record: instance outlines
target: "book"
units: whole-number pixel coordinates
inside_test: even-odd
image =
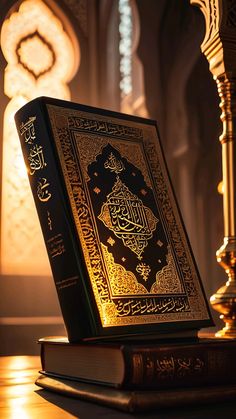
[[[41,374],[36,380],[35,384],[41,388],[66,396],[76,398],[86,401],[95,403],[131,413],[140,412],[147,412],[149,411],[169,408],[195,406],[224,402],[235,401],[236,391],[236,385],[231,385],[226,386],[221,385],[197,388],[193,387],[182,389],[174,389],[154,391],[140,391],[122,390],[93,384],[83,383],[77,381],[73,381],[60,378],[51,377],[47,375]]]
[[[16,113],[15,119],[32,190],[68,335],[71,342],[80,340],[117,337],[158,336],[179,332],[179,337],[186,330],[196,330],[213,324],[207,301],[173,191],[166,166],[155,121],[99,109],[66,101],[43,97],[29,102]]]
[[[235,362],[236,340],[208,339],[200,338],[198,342],[166,343],[155,343],[151,342],[139,343],[112,343],[92,343],[70,344],[66,338],[40,338],[42,371],[50,375],[120,388],[139,389],[162,389],[166,388],[213,385],[217,383],[226,384],[236,384],[236,371]]]

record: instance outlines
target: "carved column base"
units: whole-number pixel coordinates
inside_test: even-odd
[[[210,302],[213,308],[218,312],[222,313],[220,317],[225,323],[225,327],[216,333],[216,337],[232,338],[236,338],[236,281],[231,281],[229,280],[226,285],[222,287],[211,297]]]

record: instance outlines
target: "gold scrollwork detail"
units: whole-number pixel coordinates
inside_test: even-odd
[[[175,265],[172,254],[171,254],[169,246],[168,247],[168,253],[166,258],[167,262],[167,265],[162,268],[156,275],[156,282],[152,285],[151,292],[151,293],[158,294],[168,294],[168,293],[172,294],[180,292],[180,293],[184,292],[179,278],[176,270]]]
[[[115,303],[111,301],[108,302],[104,303],[103,303],[101,307],[101,313],[103,320],[103,322],[104,326],[108,324],[109,325],[117,316],[118,315]]]
[[[134,138],[116,139],[112,136],[108,138],[97,134],[90,135],[86,127],[71,126],[59,127],[55,124],[54,129],[56,133],[57,146],[65,175],[66,183],[77,228],[84,252],[85,261],[89,274],[98,309],[104,326],[127,325],[157,322],[157,318],[164,322],[174,320],[187,320],[203,318],[205,314],[203,300],[198,297],[198,285],[188,249],[185,245],[186,240],[179,221],[178,211],[174,211],[174,206],[168,184],[168,177],[163,169],[163,163],[156,136],[156,132],[148,127],[144,129],[144,141]],[[89,194],[86,184],[88,180],[88,170],[108,144],[112,147],[116,156],[120,154],[123,163],[127,162],[133,164],[137,170],[131,169],[131,175],[142,174],[147,187],[149,181],[160,212],[160,220],[166,220],[167,230],[167,238],[171,248],[169,252],[172,259],[167,259],[166,273],[167,277],[165,285],[161,278],[162,274],[164,278],[164,267],[155,274],[154,268],[152,282],[156,281],[151,290],[138,282],[138,275],[125,269],[125,251],[119,255],[121,265],[115,262],[113,254],[108,252],[108,248],[99,239],[93,214],[89,212],[88,198]],[[111,191],[103,201],[104,217],[101,221],[112,225],[112,220],[121,215],[119,222],[124,222],[124,230],[128,227],[136,232],[140,227],[140,232],[146,224],[137,222],[137,214],[146,216],[152,238],[158,221],[150,209],[145,206],[142,200],[132,193],[120,179],[118,175]],[[136,197],[141,203],[137,202],[136,214],[134,218],[127,212],[127,206],[132,199],[132,194],[136,206]],[[55,110],[51,107],[51,113],[65,117],[63,124],[72,110]],[[189,306],[189,290],[192,283],[196,286],[190,294],[198,305],[198,311],[192,310],[192,299]],[[168,281],[172,280],[174,275],[175,289],[168,292]],[[122,209],[122,200],[115,206],[115,197],[122,198],[123,193],[125,197],[124,209]],[[114,230],[110,229],[113,234],[113,240],[121,237]],[[114,213],[110,214],[109,209],[109,198],[111,198],[111,209],[115,207]],[[157,247],[163,247],[163,241],[156,239]],[[179,268],[180,274],[179,283],[175,280]],[[120,194],[113,193],[117,185]],[[106,244],[110,247],[114,243],[109,240]],[[77,156],[81,168],[77,168]],[[73,138],[75,148],[71,147]],[[173,294],[180,293],[184,295],[177,296]],[[158,269],[158,256],[156,270]]]
[[[147,294],[148,292],[146,288],[141,284],[137,280],[135,276],[131,271],[127,271],[123,266],[118,264],[114,262],[114,258],[112,254],[108,252],[108,248],[105,245],[101,244],[104,259],[108,273],[108,275],[113,296],[135,294],[133,295],[142,294]]]
[[[152,188],[150,177],[148,173],[147,167],[144,159],[142,151],[141,144],[136,144],[130,141],[128,144],[122,143],[118,140],[113,138],[108,140],[106,137],[93,136],[93,145],[91,148],[91,138],[87,135],[81,134],[79,131],[74,133],[76,139],[79,145],[78,149],[81,159],[81,163],[85,177],[86,181],[90,180],[88,173],[88,169],[89,165],[97,159],[98,155],[102,153],[103,148],[104,148],[110,143],[128,162],[132,164],[140,170],[144,178],[146,185],[150,188]]]

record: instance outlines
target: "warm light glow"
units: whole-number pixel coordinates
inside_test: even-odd
[[[119,7],[120,21],[119,25],[120,41],[119,47],[120,57],[120,71],[121,79],[120,83],[121,97],[123,98],[128,95],[132,92],[132,12],[129,0],[119,0]]]
[[[62,23],[42,0],[24,0],[18,11],[13,13],[3,24],[1,32],[1,47],[7,63],[4,75],[4,93],[11,99],[4,114],[3,151],[2,208],[1,219],[1,270],[2,274],[33,275],[50,275],[50,269],[36,211],[31,193],[13,117],[18,108],[30,100],[38,96],[50,96],[65,99],[70,99],[70,93],[68,83],[78,69],[79,59],[78,45],[76,48],[63,28]]]
[[[120,107],[121,111],[125,113],[137,115],[144,117],[148,117],[145,101],[144,89],[143,68],[140,60],[136,52],[139,43],[140,31],[139,17],[135,3],[130,0],[119,0],[119,28],[120,40],[119,44],[120,62],[120,98],[121,96]]]
[[[26,356],[21,356],[17,357],[13,357],[9,359],[8,368],[8,369],[13,370],[21,370],[28,367],[29,365],[29,364],[28,360]]]
[[[217,187],[217,190],[219,194],[223,195],[224,193],[224,186],[223,181],[220,181]]]
[[[29,406],[29,391],[28,386],[27,386],[22,383],[22,384],[23,385],[19,384],[16,386],[10,386],[6,387],[6,398],[8,406],[9,407],[11,412],[11,416],[9,416],[9,419],[31,419],[32,417],[32,411],[30,411]]]
[[[33,72],[37,77],[42,73],[46,72],[53,64],[53,52],[49,49],[48,45],[43,42],[37,34],[21,42],[18,52],[20,58],[20,62],[25,65],[28,70]]]

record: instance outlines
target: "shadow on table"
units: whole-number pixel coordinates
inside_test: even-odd
[[[81,419],[101,418],[118,419],[145,419],[218,419],[222,419],[223,417],[236,412],[236,402],[226,402],[216,403],[209,405],[202,405],[187,407],[182,407],[166,409],[156,409],[155,411],[144,413],[137,413],[133,414],[124,412],[111,408],[88,402],[78,399],[68,397],[47,391],[48,390],[40,389],[36,391],[36,393],[50,403],[52,403],[75,417]]]

